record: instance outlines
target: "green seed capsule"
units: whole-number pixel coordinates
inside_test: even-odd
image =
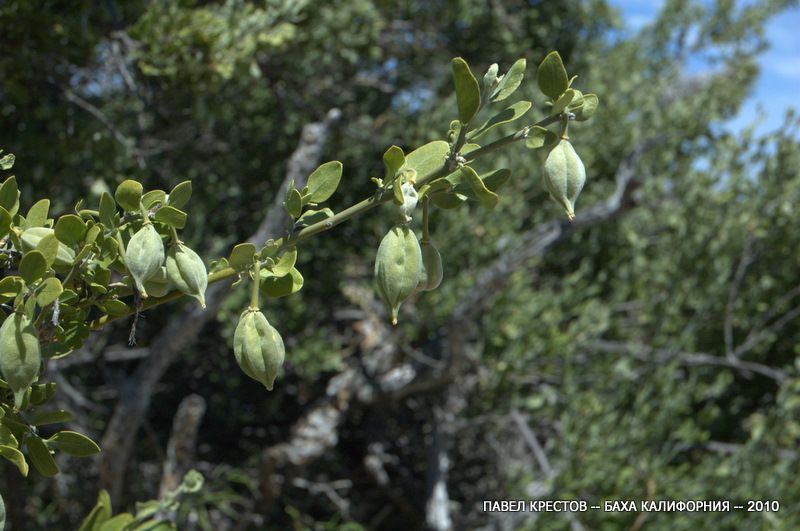
[[[574,204],[584,185],[586,176],[584,165],[569,141],[563,139],[549,152],[544,165],[544,182],[554,200],[564,207],[570,220],[574,219]]]
[[[168,277],[181,292],[193,296],[200,302],[201,306],[205,308],[205,294],[208,282],[208,274],[202,259],[191,248],[179,244],[170,247],[166,260],[166,269]]]
[[[20,407],[27,390],[37,379],[41,361],[40,347],[38,339],[38,334],[32,322],[26,315],[14,313],[7,317],[0,328],[0,371],[14,393],[16,408]]]
[[[148,296],[159,298],[164,296],[174,289],[175,287],[171,280],[167,277],[167,271],[165,266],[161,266],[155,274],[143,283]]]
[[[138,290],[145,299],[148,295],[143,283],[155,275],[164,262],[164,246],[160,236],[152,224],[148,223],[136,232],[128,243],[126,250],[126,264]]]
[[[430,241],[423,241],[421,244],[422,268],[419,283],[417,287],[417,291],[431,291],[437,288],[441,283],[443,276],[442,262],[440,254],[434,244]]]
[[[403,226],[395,226],[386,235],[381,242],[377,253],[374,272],[377,292],[387,305],[390,310],[393,324],[397,324],[398,313],[401,303],[414,292],[418,284],[422,267],[422,258],[420,246],[416,236],[410,228]]]
[[[272,391],[275,378],[284,361],[285,351],[283,340],[275,328],[271,326],[262,312],[251,308],[245,311],[241,316],[234,334],[234,353],[238,364],[245,374],[263,384],[268,390]]]

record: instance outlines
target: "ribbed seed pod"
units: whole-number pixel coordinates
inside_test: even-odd
[[[544,165],[544,182],[554,200],[564,207],[570,220],[574,219],[574,204],[584,185],[586,175],[583,163],[568,140],[563,139],[549,152]]]
[[[155,275],[164,262],[164,248],[162,240],[152,223],[146,223],[130,240],[126,248],[126,265],[132,276],[138,290],[145,299],[148,295],[143,283]]]
[[[443,277],[442,260],[437,248],[431,241],[422,241],[421,245],[422,267],[417,291],[431,291],[437,288],[441,283]]]
[[[377,291],[388,307],[391,313],[392,323],[397,324],[398,313],[401,303],[416,290],[422,268],[422,259],[420,246],[416,236],[410,228],[403,226],[394,226],[382,240],[377,253],[374,271]]]
[[[268,390],[272,391],[275,378],[284,361],[285,351],[283,340],[275,328],[271,326],[261,311],[250,308],[242,314],[234,334],[234,353],[238,364],[245,374],[263,384]]]
[[[171,246],[166,259],[166,269],[168,278],[181,292],[194,297],[200,302],[201,306],[205,308],[205,294],[208,283],[208,274],[203,260],[190,248],[184,245],[179,244]]]
[[[17,409],[21,406],[26,391],[37,379],[41,361],[40,348],[37,331],[32,322],[26,315],[15,313],[7,317],[0,328],[0,371],[13,392]]]

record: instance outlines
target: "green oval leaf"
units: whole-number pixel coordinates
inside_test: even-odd
[[[37,303],[40,307],[44,307],[54,302],[63,292],[63,287],[60,280],[54,277],[52,277],[44,280],[38,290],[37,296],[36,297]]]
[[[302,198],[300,192],[294,188],[290,188],[287,192],[286,199],[284,203],[284,207],[289,216],[296,220],[302,213]]]
[[[0,281],[0,299],[10,300],[16,297],[24,288],[24,281],[18,276],[10,276],[2,278]]]
[[[270,269],[273,275],[278,277],[282,277],[290,273],[290,272],[294,267],[297,257],[297,252],[296,247],[293,246],[285,251],[281,256],[277,263],[272,267]]]
[[[558,135],[549,130],[539,126],[534,126],[529,130],[525,145],[531,149],[536,149],[551,145],[558,140]]]
[[[191,181],[187,180],[180,183],[173,188],[169,194],[168,199],[168,204],[176,208],[181,209],[187,204],[191,197],[192,193],[192,185]]]
[[[99,446],[87,436],[73,431],[60,431],[48,439],[48,443],[59,450],[70,455],[78,457],[85,457],[99,453],[101,451]]]
[[[41,474],[45,476],[50,477],[57,475],[60,471],[50,451],[44,441],[36,436],[26,438],[26,446],[30,460],[36,470]]]
[[[19,201],[20,193],[18,189],[15,176],[11,176],[3,182],[2,186],[0,186],[0,205],[13,217],[18,212],[19,206]]]
[[[488,190],[496,193],[504,186],[511,176],[511,171],[508,169],[499,169],[483,175],[482,174],[481,179]]]
[[[40,413],[35,415],[31,420],[31,424],[35,426],[49,425],[52,424],[65,423],[74,420],[74,416],[71,412],[61,409],[53,411]]]
[[[439,208],[448,210],[456,208],[462,204],[467,198],[463,195],[452,192],[438,192],[429,195],[431,202]]]
[[[268,297],[279,298],[287,296],[297,292],[302,288],[304,281],[303,277],[297,269],[293,268],[288,276],[278,277],[273,275],[269,275],[262,279],[260,288]]]
[[[324,209],[316,210],[310,209],[305,211],[297,220],[294,227],[298,228],[314,224],[325,220],[335,215],[332,210],[328,208],[322,208]],[[268,255],[262,252],[260,256],[265,257]]]
[[[159,204],[165,204],[166,200],[166,193],[162,190],[151,190],[143,195],[141,199],[142,206],[146,209],[150,209]]]
[[[339,184],[342,175],[343,167],[342,163],[338,161],[331,161],[323,164],[316,169],[308,178],[307,187],[311,197],[310,201],[316,203],[320,203],[330,198],[336,190]]]
[[[0,425],[0,445],[15,447],[19,447],[18,441],[11,430],[7,427],[1,424]]]
[[[37,250],[32,250],[25,254],[20,261],[19,270],[21,277],[29,284],[31,284],[38,280],[43,276],[47,269],[47,262],[43,254]]]
[[[50,207],[50,199],[42,199],[34,204],[29,210],[25,219],[25,227],[43,227],[47,221]]]
[[[591,118],[595,112],[599,104],[599,99],[597,95],[592,93],[583,95],[583,103],[580,108],[575,110],[575,121],[585,121]]]
[[[470,186],[478,201],[483,205],[489,208],[494,208],[499,200],[498,196],[487,188],[475,171],[475,170],[468,166],[461,167],[461,172],[465,180]]]
[[[55,237],[61,242],[70,246],[74,245],[81,241],[86,231],[86,225],[82,219],[78,216],[73,214],[69,214],[60,217],[55,224],[54,231]]]
[[[402,149],[395,145],[393,145],[383,154],[383,159],[386,170],[384,183],[390,183],[395,177],[397,173],[402,167],[405,162],[405,156]]]
[[[138,212],[140,208],[140,203],[143,191],[143,187],[141,183],[130,179],[122,182],[117,188],[115,194],[116,201],[125,211]]]
[[[154,216],[154,220],[177,229],[183,229],[186,223],[187,217],[186,213],[172,206],[163,206],[157,210]]]
[[[573,89],[567,89],[559,98],[554,104],[551,110],[551,114],[559,114],[563,112],[572,101],[578,93]]]
[[[110,315],[124,315],[128,314],[132,312],[132,308],[122,301],[118,299],[108,299],[102,303],[103,309]]]
[[[48,268],[52,266],[58,254],[60,244],[54,233],[51,233],[41,238],[36,248],[44,257]]]
[[[253,262],[256,250],[256,248],[254,244],[248,242],[239,244],[234,247],[228,260],[230,267],[237,270],[241,270],[250,266]]]
[[[3,237],[9,233],[12,222],[12,218],[8,211],[4,207],[0,206],[0,237]]]
[[[16,448],[5,445],[0,445],[0,456],[1,456],[8,460],[18,468],[23,477],[27,477],[29,470],[29,468],[23,454]]]
[[[554,51],[546,56],[540,64],[537,73],[537,83],[541,91],[555,102],[569,87],[569,79],[561,58],[558,52]]]
[[[100,221],[108,228],[113,228],[115,225],[116,207],[116,203],[108,192],[103,192],[100,199],[99,212]]]
[[[419,180],[427,178],[444,167],[449,150],[449,146],[447,142],[442,140],[438,140],[426,144],[409,153],[405,158],[405,163],[401,169],[416,169]]]
[[[460,122],[466,124],[470,122],[477,112],[480,106],[480,88],[478,82],[464,59],[457,57],[452,60],[451,64],[455,87]]]

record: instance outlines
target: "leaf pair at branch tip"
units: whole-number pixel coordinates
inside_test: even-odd
[[[301,191],[296,189],[293,182],[289,185],[283,207],[292,219],[297,219],[302,216],[304,207],[309,204],[318,204],[328,200],[338,188],[341,179],[343,167],[342,163],[338,161],[330,161],[316,168],[308,178],[306,187]]]
[[[471,122],[481,108],[481,90],[478,82],[464,59],[458,57],[453,59],[451,63],[452,67],[460,122],[465,125]],[[489,101],[494,102],[505,100],[519,87],[523,79],[526,66],[526,59],[519,59],[514,63],[506,74],[498,78],[496,75],[498,66],[494,63],[484,77],[484,89],[488,91],[485,96]]]

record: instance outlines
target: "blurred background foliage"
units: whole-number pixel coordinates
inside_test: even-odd
[[[493,286],[480,285],[480,274],[537,242],[537,230],[564,217],[539,182],[543,154],[515,146],[477,164],[485,169],[508,166],[514,173],[494,211],[475,206],[432,214],[433,236],[444,258],[445,280],[439,290],[405,303],[397,330],[386,328],[387,317],[370,291],[372,262],[379,239],[392,222],[386,211],[372,212],[302,246],[298,264],[307,282],[301,294],[269,303],[264,311],[287,342],[287,369],[270,395],[238,370],[230,346],[233,325],[247,295],[236,287],[217,315],[162,376],[143,421],[126,435],[136,440],[125,478],[98,480],[97,467],[64,460],[59,479],[22,478],[4,462],[1,482],[11,529],[75,529],[103,487],[112,489],[116,509],[132,509],[135,501],[156,498],[174,413],[187,394],[199,394],[207,404],[192,465],[207,476],[203,496],[181,514],[180,529],[420,529],[430,525],[436,455],[447,457],[445,505],[454,529],[793,529],[800,527],[797,445],[800,437],[800,336],[796,217],[800,161],[797,116],[791,113],[766,136],[724,130],[720,122],[734,116],[758,75],[757,56],[769,44],[763,22],[794,2],[668,1],[654,23],[635,35],[622,30],[620,15],[603,0],[544,2],[519,0],[147,1],[80,1],[8,0],[0,5],[0,146],[14,154],[24,204],[50,196],[55,214],[69,211],[81,196],[93,201],[127,177],[167,190],[184,179],[194,180],[188,243],[210,262],[253,232],[273,200],[304,126],[339,108],[321,160],[342,160],[346,174],[330,206],[337,211],[371,193],[370,176],[382,174],[381,153],[393,143],[407,150],[445,136],[456,109],[448,60],[462,55],[480,76],[493,61],[505,69],[520,56],[529,60],[522,92],[542,117],[547,110],[532,81],[536,65],[551,49],[559,50],[579,89],[600,94],[601,105],[592,121],[570,128],[571,137],[588,170],[577,214],[611,195],[624,164],[634,164],[635,188],[617,215],[574,231],[546,251],[518,264]],[[57,367],[82,430],[101,439],[121,393],[137,393],[132,374],[152,359],[112,360],[105,353],[124,344],[130,323],[118,323],[94,336],[76,364]],[[780,500],[778,513],[483,513],[483,499],[679,499]],[[178,315],[179,302],[150,311],[138,323],[140,348]],[[429,378],[451,356],[456,342],[466,353],[445,378]],[[461,304],[482,293],[467,322],[452,322]],[[395,373],[411,370],[409,379],[381,388]],[[276,456],[306,451],[298,463]]]

